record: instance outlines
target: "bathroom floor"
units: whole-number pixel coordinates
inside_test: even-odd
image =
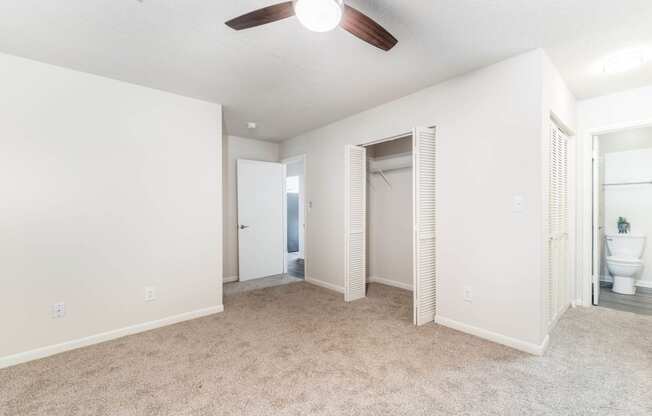
[[[646,315],[652,315],[652,289],[638,288],[636,295],[623,295],[612,292],[610,283],[601,285],[599,306],[623,311]]]

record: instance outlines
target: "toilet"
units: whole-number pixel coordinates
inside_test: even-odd
[[[613,292],[628,295],[633,295],[636,293],[635,278],[642,269],[643,263],[641,259],[645,248],[646,236],[622,235],[607,235],[606,240],[608,255],[606,259],[607,266],[610,273],[613,277]]]

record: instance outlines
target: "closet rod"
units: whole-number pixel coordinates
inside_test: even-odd
[[[382,170],[379,169],[378,168],[377,173],[379,173],[390,188],[391,190],[392,186],[391,183],[385,175]]]

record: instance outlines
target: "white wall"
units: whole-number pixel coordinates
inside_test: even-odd
[[[413,173],[411,167],[383,172],[385,176],[391,185],[386,182],[380,174],[369,172],[368,177],[367,196],[368,214],[367,243],[368,267],[367,272],[369,280],[411,290],[413,285],[413,257],[412,253],[413,235],[413,189],[412,185]],[[374,145],[367,148],[367,158],[382,158],[412,152],[412,142],[410,137],[403,139],[395,140]]]
[[[652,238],[652,185],[632,185],[630,186],[608,186],[604,188],[604,221],[603,225],[606,234],[618,235],[617,222],[619,217],[625,217],[631,225],[631,235],[645,235],[648,239]],[[652,180],[652,149],[643,149],[620,152],[609,152],[604,155],[604,182],[608,184],[613,183],[648,181]],[[652,288],[652,257],[648,245],[643,256],[644,267],[641,273],[637,278],[639,286]],[[612,279],[605,266],[602,271],[603,280],[612,282]],[[652,141],[652,136],[649,136],[648,142]]]
[[[438,316],[466,330],[524,349],[535,349],[542,344],[541,283],[543,227],[542,190],[542,166],[543,108],[564,100],[543,101],[544,52],[537,50],[453,79],[390,103],[358,114],[282,143],[282,157],[306,153],[308,158],[307,184],[308,199],[313,204],[308,218],[309,278],[340,289],[344,283],[344,145],[362,143],[403,133],[416,126],[438,126],[437,170],[438,252]],[[524,195],[527,211],[519,214],[512,213],[511,200],[515,194]],[[463,302],[464,286],[473,289],[473,303]]]
[[[577,110],[578,114],[577,181],[577,276],[577,296],[582,305],[590,306],[591,302],[592,223],[591,219],[592,203],[591,158],[592,150],[592,136],[605,134],[629,128],[652,125],[652,85],[619,93],[595,98],[578,102]]]
[[[0,367],[121,334],[120,329],[131,326],[131,332],[144,328],[142,324],[150,321],[150,326],[219,311],[222,305],[221,212],[221,106],[19,58],[0,54],[0,195],[0,291],[2,295],[0,322],[3,334],[0,349]],[[66,317],[52,320],[50,307],[57,302],[66,302]],[[148,303],[144,302],[144,286],[156,286],[158,300]],[[15,354],[66,342],[70,344],[21,355]],[[118,330],[109,334],[76,342],[80,338]]]
[[[236,167],[238,159],[244,159],[275,162],[279,162],[279,143],[243,138],[235,136],[225,136],[223,146],[223,178],[224,200],[223,222],[224,226],[223,233],[223,255],[224,259],[223,274],[225,281],[232,281],[237,279],[238,273],[238,233],[237,210],[237,186]]]

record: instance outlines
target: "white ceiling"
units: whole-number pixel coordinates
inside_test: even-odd
[[[281,0],[76,0],[54,1],[32,0],[0,0],[0,51],[147,86],[224,104],[227,134],[278,141],[408,94],[451,77],[534,48],[544,46],[579,99],[652,83],[651,65],[628,74],[607,76],[596,70],[596,63],[605,56],[628,47],[652,46],[652,2],[647,0],[351,0],[347,2],[373,17],[399,39],[397,47],[388,53],[375,49],[341,30],[323,34],[312,33],[302,28],[294,18],[242,32],[234,32],[222,23],[228,19]],[[252,132],[246,128],[246,121],[256,121],[259,128]]]

